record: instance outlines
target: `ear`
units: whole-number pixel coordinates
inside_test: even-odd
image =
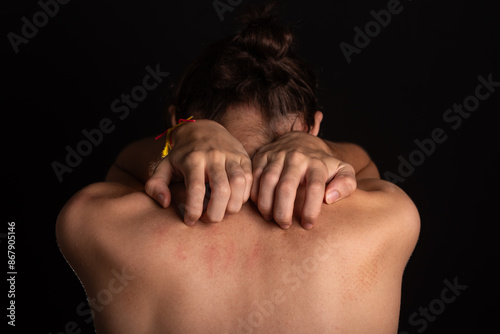
[[[176,107],[174,105],[170,105],[168,111],[170,118],[171,124],[173,127],[176,123],[177,125],[176,114]]]
[[[316,136],[318,135],[323,117],[323,113],[320,111],[316,111],[314,115],[314,123],[312,127],[310,129],[308,133],[313,135]]]

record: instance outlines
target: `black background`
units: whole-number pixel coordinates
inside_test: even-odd
[[[400,185],[413,199],[420,211],[422,224],[420,239],[404,275],[400,330],[410,333],[496,332],[499,328],[497,268],[499,258],[495,159],[499,158],[497,144],[500,87],[454,130],[442,119],[445,111],[474,93],[480,75],[500,82],[500,20],[493,1],[447,1],[401,0],[403,10],[348,63],[338,45],[342,42],[353,44],[355,26],[362,28],[373,19],[369,11],[387,9],[387,1],[287,1],[281,8],[286,22],[296,23],[295,31],[300,41],[300,54],[317,69],[320,80],[320,100],[325,116],[322,132],[325,139],[358,143],[370,153],[382,174],[388,171],[398,174],[399,156],[406,158],[418,148],[413,141],[428,139],[435,128],[442,128],[447,137]],[[233,32],[235,12],[226,11],[222,22],[213,6],[213,1],[73,1],[60,8],[27,44],[20,44],[17,55],[7,37],[9,31],[21,35],[23,15],[32,22],[33,15],[41,9],[37,1],[10,1],[1,5],[2,59],[1,123],[2,127],[2,166],[1,249],[6,254],[7,221],[16,221],[16,332],[29,327],[40,333],[60,333],[69,322],[75,322],[83,334],[94,330],[76,310],[86,298],[80,283],[58,250],[54,230],[57,214],[69,197],[85,185],[102,180],[108,168],[120,150],[131,141],[164,131],[169,90],[188,63],[209,43]],[[55,160],[64,164],[66,144],[74,148],[84,137],[81,131],[95,129],[103,118],[109,118],[115,127],[71,173],[65,173],[60,183],[51,165]],[[111,103],[142,83],[146,66],[155,67],[171,74],[122,120],[111,109]],[[410,322],[410,315],[421,308],[438,307],[446,279],[468,287],[430,321]],[[1,293],[4,313],[8,301],[6,288]]]

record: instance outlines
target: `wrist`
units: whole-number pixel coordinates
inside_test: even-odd
[[[304,137],[298,139],[302,142],[305,142],[311,149],[316,151],[320,151],[330,156],[334,156],[334,152],[328,143],[328,142],[314,135],[300,131],[302,137],[303,136]]]
[[[215,138],[217,133],[221,131],[225,131],[225,129],[222,125],[217,122],[211,120],[205,119],[200,119],[193,122],[184,124],[175,129],[172,134],[172,141],[173,145],[191,143],[195,142],[199,144],[210,142]]]
[[[223,126],[216,122],[211,120],[205,119],[198,119],[194,122],[186,123],[179,127],[175,129],[172,134],[172,138],[174,141],[178,140],[182,140],[185,138],[188,140],[193,140],[200,139],[204,138],[218,128],[223,128]]]

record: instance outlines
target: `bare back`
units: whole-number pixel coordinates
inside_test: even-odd
[[[252,203],[246,203],[240,213],[226,217],[223,222],[215,224],[198,223],[193,227],[186,227],[175,208],[181,203],[175,203],[168,209],[161,208],[143,192],[79,201],[85,203],[92,202],[92,213],[86,213],[85,224],[70,225],[69,229],[78,229],[79,245],[72,244],[64,253],[84,284],[89,299],[94,299],[95,324],[98,332],[109,333],[396,333],[399,313],[401,281],[404,267],[418,237],[418,214],[405,194],[390,187],[389,191],[365,191],[358,189],[349,197],[333,205],[324,205],[320,218],[314,229],[306,232],[296,221],[287,231],[263,219]],[[77,203],[68,215],[76,214],[87,205]],[[181,188],[173,198],[183,198]]]

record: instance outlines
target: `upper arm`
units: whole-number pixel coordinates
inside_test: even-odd
[[[363,179],[358,182],[357,187],[353,194],[335,205],[343,209],[340,210],[333,206],[327,207],[327,211],[331,212],[330,221],[337,219],[335,233],[339,250],[345,257],[346,275],[357,293],[363,294],[362,301],[357,308],[358,311],[368,313],[374,311],[373,305],[383,305],[384,312],[375,314],[381,318],[377,321],[382,321],[396,330],[401,297],[401,287],[404,270],[417,242],[420,228],[420,221],[417,209],[411,200],[399,187],[386,181],[378,179]]]
[[[392,260],[397,259],[401,266],[400,269],[404,269],[405,265],[413,251],[417,242],[420,231],[420,216],[417,208],[409,196],[400,188],[396,185],[387,181],[378,179],[364,179],[358,182],[358,188],[366,193],[367,196],[372,198],[374,202],[374,211],[378,217],[377,235],[384,241],[392,255]]]
[[[420,229],[420,218],[416,207],[410,198],[406,195],[404,191],[395,185],[386,181],[377,179],[365,179],[358,182],[360,211],[364,211],[364,223],[360,224],[362,228],[358,231],[360,236],[355,245],[364,249],[362,258],[357,263],[357,271],[362,287],[371,286],[377,287],[371,290],[364,305],[379,305],[383,299],[385,320],[388,326],[393,326],[396,330],[401,298],[401,288],[404,271],[417,243]],[[370,308],[365,311],[369,312]]]
[[[368,153],[360,146],[356,144],[350,143],[337,143],[326,141],[330,148],[334,157],[353,166],[355,170],[356,176],[357,181],[367,178],[380,178],[380,176],[377,167],[371,159]]]
[[[146,312],[150,312],[147,300],[142,296],[148,294],[148,279],[153,276],[149,270],[151,267],[146,247],[150,239],[137,223],[131,213],[150,198],[132,189],[116,183],[97,183],[84,188],[72,197],[60,212],[56,225],[57,241],[62,253],[81,281],[90,300],[95,300],[90,305],[94,313],[95,326],[98,331],[111,332],[110,328],[115,329],[130,326],[129,322],[124,320],[124,315],[135,311],[139,317]],[[111,291],[113,303],[109,305],[99,299],[102,291]],[[126,330],[135,331],[131,327]],[[131,305],[130,300],[135,301]]]
[[[121,151],[113,165],[111,167],[106,177],[106,181],[111,182],[116,182],[130,186],[139,189],[143,188],[145,183],[149,178],[150,166],[159,159],[164,142],[162,141],[158,141],[151,137],[148,137],[130,144]]]
[[[81,279],[92,265],[92,259],[96,258],[98,250],[96,243],[102,240],[103,232],[110,227],[106,224],[110,221],[105,218],[110,215],[110,202],[114,199],[119,198],[134,191],[133,189],[119,184],[102,182],[90,185],[84,188],[74,195],[65,205],[59,213],[56,223],[56,236],[59,247],[64,256]]]

